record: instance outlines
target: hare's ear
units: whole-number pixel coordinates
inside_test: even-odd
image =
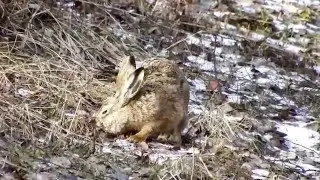
[[[132,73],[130,74],[127,80],[124,84],[122,90],[123,96],[122,94],[123,100],[123,105],[124,105],[140,91],[138,90],[140,90],[144,80],[144,69],[145,68],[141,67],[137,69]]]
[[[134,72],[136,68],[136,65],[134,56],[126,56],[120,63],[120,68],[117,76],[116,83],[117,87],[120,88],[125,82],[128,78],[130,74]]]

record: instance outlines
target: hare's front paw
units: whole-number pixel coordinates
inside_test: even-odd
[[[145,151],[149,149],[148,144],[146,142],[146,137],[142,136],[142,135],[138,133],[134,135],[133,135],[128,138],[127,138],[129,142],[135,143],[139,144],[142,149],[143,150]]]
[[[131,136],[127,138],[129,142],[135,143],[144,142],[145,141],[145,137],[142,136],[138,133],[134,135],[131,135]]]

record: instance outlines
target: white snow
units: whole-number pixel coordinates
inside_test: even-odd
[[[284,23],[278,20],[273,20],[273,23],[275,26],[279,31],[283,31],[283,30],[287,29],[287,25],[283,24]]]
[[[17,94],[18,94],[24,97],[30,97],[33,93],[34,95],[34,92],[28,89],[23,88],[19,88],[16,93]]]
[[[215,11],[213,12],[214,16],[221,18],[226,15],[230,14],[230,12],[229,12]]]
[[[203,70],[208,70],[206,71],[214,70],[214,66],[213,62],[209,62],[204,59],[205,58],[193,56],[188,56],[187,59],[191,62],[195,63],[197,67],[198,67]]]
[[[196,79],[192,81],[195,86],[195,89],[198,90],[205,90],[206,88],[206,86],[203,80],[201,79]]]
[[[252,176],[253,179],[265,179],[269,176],[270,172],[268,170],[262,169],[256,169],[252,170],[253,175]]]
[[[287,143],[290,148],[306,148],[310,150],[316,151],[317,150],[313,147],[320,141],[320,134],[312,130],[305,128],[305,124],[298,124],[292,125],[283,123],[277,125],[277,130],[283,133],[287,134],[286,139],[287,139]]]
[[[258,84],[267,85],[271,84],[272,82],[272,80],[267,78],[258,78],[256,81]]]
[[[319,75],[320,73],[320,66],[313,66],[313,68]]]

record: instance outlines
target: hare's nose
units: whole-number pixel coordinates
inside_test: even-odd
[[[94,119],[97,118],[97,114],[98,113],[94,112],[91,117],[92,118]]]

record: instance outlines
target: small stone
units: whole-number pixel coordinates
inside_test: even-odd
[[[247,169],[249,171],[253,170],[252,169],[251,165],[248,163],[243,163],[241,167]]]
[[[71,167],[71,163],[70,160],[65,157],[53,157],[52,159],[51,157],[51,162],[54,166],[58,166],[66,168],[70,168]]]
[[[297,156],[295,152],[288,152],[287,157],[289,159],[293,160],[297,158]]]
[[[193,147],[190,148],[186,151],[190,154],[199,154],[200,152],[201,151],[197,148]]]
[[[90,168],[91,173],[95,176],[100,176],[101,174],[105,174],[107,171],[107,169],[105,165],[100,163],[102,161],[95,157],[91,157],[89,158],[88,159],[86,165],[89,170]]]
[[[43,172],[39,173],[34,173],[30,176],[33,177],[30,179],[35,180],[53,180],[57,179],[57,176],[54,174],[53,174],[46,172]]]
[[[252,154],[251,152],[250,157],[251,159],[255,159],[260,160],[260,159],[256,154]]]
[[[8,146],[8,142],[7,144],[4,140],[0,139],[0,148],[3,149],[7,150]]]
[[[255,169],[251,171],[253,172],[251,173],[258,175],[262,177],[268,177],[270,173],[268,170],[262,169]]]
[[[300,157],[307,157],[308,156],[306,151],[302,150],[300,151],[296,151],[297,156]]]
[[[35,170],[43,171],[47,171],[51,169],[51,168],[47,163],[43,163],[38,161],[34,161],[32,164],[32,168]]]
[[[312,165],[316,165],[317,164],[313,161],[315,160],[309,157],[307,157],[302,161],[306,164]]]
[[[130,177],[129,176],[118,171],[119,172],[117,172],[112,175],[113,177],[114,178],[118,180],[126,180]]]
[[[314,162],[318,163],[319,165],[320,163],[320,157],[316,157],[318,158],[314,158]]]
[[[264,169],[270,169],[270,167],[271,169],[270,164],[266,163],[262,163],[261,165],[260,163],[260,167]]]
[[[13,174],[9,173],[10,174],[4,174],[1,179],[4,180],[15,180],[15,178]]]
[[[147,151],[149,148],[148,144],[146,142],[142,142],[141,141],[140,146],[142,150],[143,151]]]
[[[262,165],[263,163],[262,159],[257,156],[253,154],[251,154],[250,157],[252,158],[251,163],[254,164],[254,167],[260,167],[261,163]]]

